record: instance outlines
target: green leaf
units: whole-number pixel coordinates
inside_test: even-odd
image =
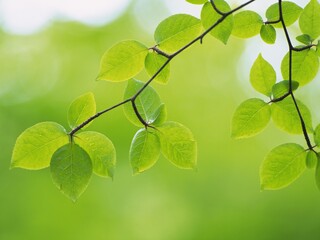
[[[159,158],[160,154],[160,142],[158,137],[155,133],[150,130],[144,129],[140,129],[135,135],[132,141],[130,149],[129,156],[134,175],[135,174],[140,173],[152,167],[156,163]]]
[[[275,28],[271,25],[262,25],[260,31],[260,35],[262,39],[262,40],[268,44],[274,44],[276,40],[276,32]]]
[[[299,25],[302,32],[302,33],[310,35],[311,38],[314,39],[318,38],[320,35],[320,5],[318,1],[316,0],[311,0],[306,6],[303,10],[299,19]]]
[[[297,42],[298,41],[306,45],[307,45],[311,44],[312,40],[310,36],[307,34],[303,34],[296,37]]]
[[[68,116],[68,122],[70,127],[73,128],[77,127],[79,125],[91,117],[96,113],[96,104],[94,96],[91,92],[81,96],[72,102],[71,106],[69,107]],[[89,124],[82,128],[83,129],[89,125]]]
[[[157,111],[161,104],[160,98],[156,91],[150,86],[147,86],[143,92],[137,97],[135,102],[138,110],[143,119],[149,124],[151,124],[157,119],[158,115]],[[144,86],[143,82],[133,79],[129,80],[125,91],[124,98],[126,99],[132,97],[140,89]],[[130,102],[124,105],[124,111],[127,118],[134,124],[140,127],[144,125],[141,123],[136,115]]]
[[[308,151],[306,158],[306,164],[307,168],[311,169],[315,167],[317,164],[318,160],[318,156],[316,152],[312,151]]]
[[[92,164],[89,156],[85,150],[75,144],[67,144],[59,149],[53,154],[50,166],[51,173],[53,181],[59,190],[74,202],[78,199],[80,195],[84,192],[87,187],[91,177],[92,173]]]
[[[260,33],[261,26],[263,25],[263,21],[260,15],[253,11],[247,10],[235,14],[234,19],[234,25],[233,29],[232,34],[233,35],[240,38],[249,38],[254,36]]]
[[[275,84],[272,88],[272,94],[274,99],[279,98],[283,96],[289,92],[289,82],[288,80],[284,80],[280,82]],[[299,87],[299,83],[295,81],[292,81],[292,91],[296,90]]]
[[[158,126],[163,124],[167,119],[167,109],[165,105],[166,104],[161,104],[157,110],[156,111],[153,118],[155,119],[153,123],[154,126]]]
[[[311,50],[307,50],[296,52],[297,51],[292,52],[292,79],[298,82],[302,86],[308,83],[314,79],[318,71],[319,67],[319,60],[314,50],[310,49]],[[281,64],[281,71],[284,79],[289,79],[289,53],[287,53],[284,57]]]
[[[314,135],[314,141],[315,143],[319,148],[320,144],[320,124],[315,128]]]
[[[162,125],[158,127],[159,132],[158,133],[160,140],[161,147],[161,151],[166,158],[177,167],[185,169],[193,169],[196,167],[197,157],[197,145],[191,132],[188,128],[179,123],[173,122],[167,122]]]
[[[262,56],[263,55],[259,54],[252,67],[250,73],[250,81],[254,89],[259,92],[267,96],[271,96],[272,86],[275,84],[276,80],[276,73],[271,64],[266,61]]]
[[[296,4],[292,2],[288,1],[282,1],[282,13],[285,24],[287,27],[293,24],[299,17],[302,10],[302,8]],[[266,12],[266,17],[268,21],[278,21],[279,19],[279,4],[275,3],[268,8]],[[278,28],[282,28],[282,24],[280,22],[272,25],[275,27]]]
[[[296,134],[302,134],[302,129],[300,119],[294,103],[291,97],[287,97],[287,98],[279,102],[273,103],[271,106],[272,114],[272,118],[275,124],[281,129],[289,133]],[[311,114],[309,110],[303,103],[298,100],[296,100],[303,118],[308,132],[312,132],[312,121]]]
[[[11,162],[11,168],[15,168],[15,167],[28,169],[32,170],[36,170],[48,167],[53,153],[59,148],[69,142],[68,136],[64,128],[60,125],[54,122],[43,122],[35,125],[27,129],[18,137],[14,147],[13,154]]]
[[[145,58],[148,53],[148,48],[139,42],[132,40],[126,40],[118,43],[109,49],[103,56],[101,61],[100,70],[97,80],[103,80],[116,82],[128,80],[136,75],[144,68],[144,64]]]
[[[206,0],[185,0],[188,2],[192,4],[200,4],[198,5],[206,3],[208,1]]]
[[[146,70],[150,77],[154,76],[155,73],[158,72],[161,67],[165,64],[168,59],[165,57],[155,52],[151,52],[150,54],[149,52],[145,60],[145,66]],[[168,63],[162,70],[154,79],[154,81],[165,84],[168,82],[170,73],[170,66]]]
[[[168,53],[172,53],[178,50],[184,46],[195,38],[200,34],[202,29],[200,20],[190,15],[184,14],[177,14],[169,17],[161,22],[157,27],[155,31],[154,38],[159,48]]]
[[[104,177],[109,177],[113,178],[116,161],[116,152],[113,144],[108,137],[100,133],[96,132],[87,131],[77,134],[74,138],[75,142],[88,153],[91,159],[93,167],[93,172],[99,176]]]
[[[232,137],[238,139],[251,137],[259,133],[266,127],[270,120],[271,114],[270,110],[270,106],[261,99],[253,98],[254,99],[249,99],[243,102],[236,110],[233,116],[232,121],[232,126],[231,133]]]
[[[261,190],[274,190],[286,187],[299,177],[305,169],[306,152],[303,147],[297,144],[293,143],[288,143],[279,146],[273,149],[266,157],[262,164],[260,172]]]
[[[229,15],[226,19],[214,28],[214,29],[210,31],[210,34],[225,44],[227,44],[227,43],[232,31],[234,22],[233,17],[233,15]],[[201,13],[201,18],[202,24],[205,29],[208,29],[216,23],[221,17],[221,15],[215,11],[213,7],[210,2],[207,2],[203,7]],[[223,0],[215,0],[215,3],[218,9],[223,12],[227,12],[231,10],[230,5],[229,7],[228,3]]]

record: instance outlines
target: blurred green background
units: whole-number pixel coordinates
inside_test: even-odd
[[[235,107],[248,97],[262,97],[253,93],[239,76],[238,66],[245,42],[232,39],[227,47],[210,37],[205,38],[203,45],[198,44],[184,53],[173,62],[171,80],[167,86],[153,84],[167,105],[169,119],[183,123],[191,129],[198,142],[198,171],[179,170],[162,157],[154,167],[145,173],[133,177],[128,160],[128,152],[131,140],[137,129],[126,120],[120,108],[98,119],[88,128],[106,134],[115,144],[117,151],[117,167],[114,181],[93,176],[87,190],[75,204],[61,194],[52,182],[49,169],[38,171],[29,171],[21,169],[9,170],[11,154],[16,139],[23,130],[41,121],[55,121],[67,126],[66,115],[68,107],[73,99],[90,90],[95,94],[99,111],[121,101],[125,83],[94,82],[102,54],[116,42],[125,39],[135,39],[152,46],[152,36],[140,28],[130,11],[105,27],[93,28],[74,22],[57,22],[40,32],[29,36],[12,35],[0,31],[0,217],[0,240],[77,239],[92,239],[96,240],[111,239],[155,240],[222,239],[320,239],[320,195],[315,185],[312,171],[306,171],[301,178],[284,190],[259,192],[259,167],[265,155],[274,147],[287,141],[303,143],[302,137],[290,136],[276,129],[272,124],[260,135],[251,139],[235,141],[230,138],[230,123]],[[141,72],[140,79],[145,80],[147,75]]]

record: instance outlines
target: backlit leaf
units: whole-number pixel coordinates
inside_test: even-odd
[[[319,148],[320,144],[320,123],[315,129],[314,134],[314,139],[315,143]]]
[[[276,31],[274,27],[273,26],[268,24],[269,25],[262,25],[260,31],[260,35],[262,39],[262,40],[268,44],[274,44],[276,40]]]
[[[316,152],[312,151],[308,151],[306,158],[306,164],[307,168],[311,169],[315,167],[317,165],[318,161],[318,154]]]
[[[185,0],[188,2],[192,4],[203,4],[207,2],[207,0]]]
[[[320,5],[318,1],[316,0],[311,0],[306,6],[303,10],[299,19],[299,25],[302,32],[302,33],[310,35],[311,38],[315,39],[319,37],[320,35]]]
[[[307,34],[303,34],[296,37],[296,39],[300,42],[306,45],[307,45],[311,44],[312,40],[310,36]]]
[[[165,63],[168,59],[165,57],[161,55],[154,52],[149,52],[145,60],[145,66],[146,70],[150,77],[152,77],[155,73],[159,71],[159,70]],[[170,63],[168,64],[167,64],[165,68],[161,70],[161,72],[155,77],[154,81],[165,84],[168,82],[170,73]]]
[[[254,36],[260,33],[261,26],[263,25],[263,21],[260,15],[253,11],[247,10],[238,13],[234,15],[234,25],[232,33],[232,35],[236,36],[240,38],[249,38]]]
[[[289,81],[287,80],[283,80],[283,81],[276,83],[272,88],[272,94],[274,99],[279,98],[283,96],[289,92]],[[299,83],[295,81],[292,81],[292,91],[296,90],[299,87]]]

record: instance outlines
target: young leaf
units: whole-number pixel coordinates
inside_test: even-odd
[[[240,38],[249,38],[254,36],[260,33],[261,26],[263,25],[263,21],[260,15],[253,11],[247,10],[235,14],[234,19],[234,25],[232,33],[232,35],[236,36]]]
[[[211,29],[210,34],[225,44],[227,44],[227,42],[231,34],[233,27],[234,22],[233,20],[233,16],[231,15],[218,25],[212,30]],[[221,16],[220,14],[216,12],[210,2],[207,2],[203,7],[201,13],[201,18],[202,24],[205,29],[207,29],[214,25]],[[223,12],[227,12],[231,10],[230,5],[229,7],[228,3],[223,0],[215,0],[216,7],[221,11]]]
[[[92,164],[89,155],[82,148],[75,144],[70,143],[64,146],[59,149],[53,154],[50,166],[51,173],[53,181],[59,190],[69,198],[75,202],[79,197],[86,189],[92,174]]]
[[[314,141],[315,143],[319,148],[320,144],[320,124],[315,128],[314,135]]]
[[[158,116],[157,111],[161,104],[160,98],[156,91],[150,86],[147,86],[145,90],[137,97],[135,102],[138,110],[143,119],[149,124],[151,124],[155,121]],[[133,96],[136,92],[144,86],[143,82],[133,79],[129,80],[125,91],[124,98],[126,99]],[[124,105],[124,111],[127,118],[134,124],[138,126],[143,126],[136,115],[131,104],[129,103]]]
[[[287,98],[279,102],[273,103],[271,106],[272,114],[272,118],[275,124],[281,129],[289,133],[296,134],[300,134],[302,133],[302,129],[300,119],[294,103],[291,97],[287,97]],[[298,100],[296,100],[303,118],[308,132],[312,132],[312,121],[311,114],[309,110],[303,103]]]
[[[271,96],[272,86],[275,84],[276,80],[276,75],[275,71],[270,63],[269,63],[263,58],[261,54],[259,54],[252,67],[250,73],[250,81],[255,90],[265,95],[270,97]]]
[[[114,174],[114,170],[116,162],[116,152],[113,143],[104,135],[100,133],[96,132],[86,131],[87,132],[82,132],[76,135],[74,139],[76,143],[88,153],[91,159],[93,167],[93,172],[99,176],[104,177],[109,177],[113,178]]]
[[[199,35],[201,31],[201,21],[193,16],[185,14],[177,14],[169,17],[161,22],[157,27],[154,34],[154,38],[159,48],[168,53],[172,53],[178,50],[191,41]]]
[[[262,40],[268,44],[274,44],[276,40],[276,32],[275,28],[271,25],[262,25],[260,31],[260,35],[262,39]]]
[[[318,57],[313,49],[301,51],[297,52],[295,50],[292,54],[292,79],[298,82],[299,82],[300,86],[305,85],[314,79],[319,69],[319,61]],[[281,65],[281,71],[284,79],[289,79],[289,53],[287,53],[283,59]]]
[[[154,126],[158,126],[163,124],[167,119],[167,109],[165,105],[165,104],[162,103],[156,111],[153,118],[156,120],[153,123]]]
[[[312,151],[308,151],[306,158],[306,164],[307,168],[311,169],[315,167],[317,164],[318,160],[318,156],[316,152]]]
[[[160,154],[160,142],[158,136],[154,132],[150,132],[150,130],[144,129],[140,129],[135,135],[132,141],[130,149],[129,156],[134,175],[135,174],[140,173],[152,167],[156,163],[159,158]]]
[[[161,147],[161,151],[168,160],[175,165],[180,168],[187,169],[193,169],[196,167],[197,157],[197,145],[191,132],[189,129],[179,123],[173,122],[167,122],[162,125],[158,127],[159,132],[158,133],[160,140]]]
[[[149,52],[145,60],[145,66],[146,70],[149,75],[149,76],[153,76],[165,63],[168,59],[165,57],[161,55],[154,52]],[[154,81],[165,84],[168,82],[170,73],[170,66],[168,63],[163,70],[155,77]]]
[[[261,190],[274,190],[286,187],[299,177],[305,169],[306,152],[303,147],[297,144],[293,143],[287,143],[279,146],[273,149],[266,157],[262,164],[260,172]]]
[[[15,167],[28,169],[31,170],[36,170],[48,167],[53,153],[59,148],[69,142],[69,139],[64,128],[60,125],[54,122],[43,122],[35,125],[27,129],[18,137],[14,147],[13,154],[11,162],[11,168],[15,168]]]
[[[296,37],[297,42],[298,41],[306,45],[307,45],[311,44],[312,40],[310,36],[307,34],[303,34]]]
[[[232,137],[238,139],[251,137],[259,133],[266,127],[270,120],[271,114],[270,110],[270,106],[261,99],[253,98],[254,99],[249,99],[243,102],[236,110],[233,116],[232,121],[232,129],[231,131]]]
[[[282,1],[282,13],[285,24],[287,27],[293,24],[299,17],[302,10],[302,8],[296,4],[292,2],[288,1]],[[266,12],[266,16],[268,21],[278,21],[279,19],[279,4],[275,3],[268,8]],[[281,22],[279,22],[272,25],[277,28],[281,28],[282,26]]]
[[[116,82],[128,80],[136,75],[143,69],[144,65],[145,58],[148,53],[148,48],[139,42],[132,40],[126,40],[118,43],[109,49],[103,56],[101,61],[100,70],[97,80],[103,80]]]
[[[302,33],[307,34],[313,39],[319,38],[320,34],[320,5],[318,1],[316,0],[311,0],[306,6],[303,10],[299,19],[299,25],[302,32]]]
[[[287,80],[283,80],[283,81],[276,83],[272,88],[272,94],[274,99],[279,98],[283,96],[289,92],[289,81]],[[292,91],[296,90],[299,87],[299,83],[295,81],[292,81]]]
[[[188,2],[192,4],[200,4],[198,5],[206,3],[208,1],[206,0],[185,0]]]
[[[72,102],[71,106],[69,107],[68,116],[68,122],[70,127],[73,128],[77,127],[79,125],[92,116],[96,113],[96,105],[94,97],[94,96],[91,92],[81,96]],[[83,129],[89,125],[89,124],[82,128]]]

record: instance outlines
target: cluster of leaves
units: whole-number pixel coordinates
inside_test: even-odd
[[[264,162],[261,171],[262,189],[274,189],[286,186],[300,175],[306,164],[311,167],[316,166],[318,155],[311,146],[308,134],[314,132],[316,146],[320,141],[320,126],[313,131],[310,112],[303,103],[295,99],[293,91],[311,81],[315,76],[319,67],[319,51],[314,50],[319,44],[314,44],[320,33],[320,7],[317,0],[313,0],[303,9],[294,3],[280,0],[267,9],[265,23],[259,14],[253,11],[238,11],[256,0],[251,0],[233,9],[223,0],[187,0],[190,4],[202,4],[201,19],[185,14],[177,14],[169,17],[160,23],[154,32],[155,46],[148,48],[144,44],[134,40],[123,41],[110,48],[102,57],[100,71],[97,79],[114,82],[127,81],[123,101],[103,111],[96,112],[96,102],[91,92],[77,98],[71,105],[68,114],[68,120],[71,131],[67,132],[61,125],[51,122],[39,123],[26,130],[18,137],[13,153],[11,166],[34,170],[50,167],[53,181],[62,192],[74,201],[78,198],[86,188],[93,172],[101,177],[113,177],[116,160],[115,148],[109,138],[99,132],[83,131],[97,117],[123,105],[124,113],[130,122],[140,128],[133,138],[129,152],[129,158],[134,174],[147,170],[157,162],[161,153],[171,162],[179,168],[192,169],[196,167],[197,146],[193,136],[189,129],[177,122],[167,121],[167,111],[158,94],[151,85],[152,81],[164,84],[168,83],[170,72],[170,61],[182,52],[209,34],[226,44],[231,35],[241,38],[249,38],[259,34],[266,43],[273,44],[276,40],[276,28],[284,28],[291,51],[283,59],[281,66],[283,80],[276,83],[277,77],[272,66],[260,54],[251,69],[250,80],[253,87],[259,92],[270,98],[267,102],[260,99],[250,99],[241,104],[235,113],[232,123],[232,135],[236,138],[251,137],[262,131],[272,117],[277,126],[291,133],[297,134],[304,133],[308,147],[307,152],[303,147],[293,143],[282,145],[272,150]],[[296,48],[292,47],[286,27],[298,21],[303,34],[296,38],[305,45]],[[134,78],[144,69],[151,78],[145,82]]]

